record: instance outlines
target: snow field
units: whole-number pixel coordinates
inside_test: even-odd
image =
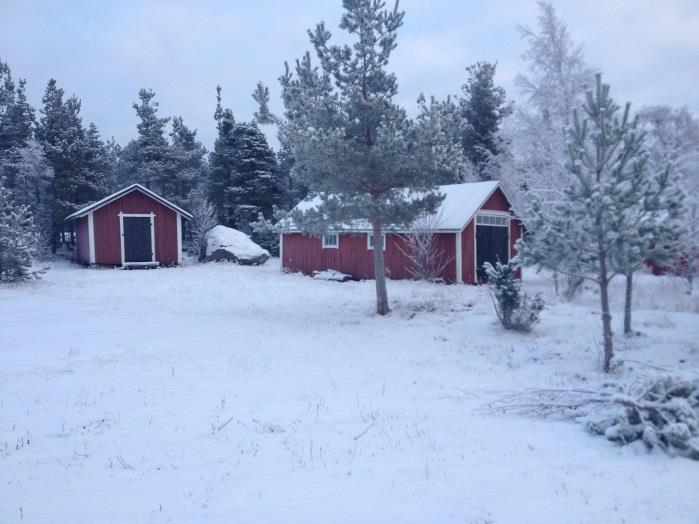
[[[144,271],[88,270],[58,262],[42,281],[0,288],[0,477],[0,522],[498,522],[697,522],[697,463],[634,447],[621,448],[587,434],[581,426],[569,422],[484,414],[477,409],[501,392],[527,388],[591,386],[609,379],[598,367],[600,329],[594,293],[589,289],[571,305],[554,298],[549,280],[527,273],[527,290],[544,292],[550,304],[532,335],[502,332],[484,288],[388,281],[393,311],[387,319],[373,316],[373,282],[334,283],[280,273],[276,258],[260,267],[213,264]],[[641,336],[617,340],[619,357],[627,362],[617,379],[636,380],[663,370],[688,376],[699,370],[699,327],[696,296],[685,296],[681,281],[644,275],[639,278],[635,322]],[[616,332],[620,331],[621,303],[614,302]],[[621,280],[614,286],[614,298],[623,297]]]

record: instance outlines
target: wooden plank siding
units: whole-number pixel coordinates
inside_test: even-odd
[[[76,253],[75,255],[76,261],[82,264],[90,264],[90,258],[89,236],[88,225],[88,218],[86,215],[85,217],[81,217],[75,220],[76,244]]]
[[[143,214],[154,213],[155,253],[156,261],[163,265],[177,264],[178,259],[177,224],[178,214],[174,211],[140,191],[135,190],[99,208],[94,210],[95,263],[105,265],[121,265],[121,246],[119,213],[132,214]]]
[[[358,279],[374,279],[374,269],[373,252],[368,247],[368,233],[343,233],[338,235],[338,248],[322,248],[321,238],[300,233],[285,233],[282,238],[283,267],[291,271],[310,275],[315,271],[334,269]],[[408,251],[404,238],[397,234],[387,233],[386,238],[386,248],[385,253],[386,275],[393,279],[412,279],[409,260],[404,253]],[[455,243],[455,234],[437,234],[436,241],[437,247],[443,254],[443,260],[447,263],[440,277],[449,282],[456,282]]]

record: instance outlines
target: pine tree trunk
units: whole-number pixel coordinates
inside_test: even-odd
[[[387,294],[385,270],[384,255],[383,236],[382,225],[379,219],[372,220],[372,227],[374,243],[373,253],[374,257],[375,277],[377,308],[378,315],[385,315],[390,311],[388,301]]]
[[[628,273],[626,276],[625,306],[624,311],[624,334],[627,335],[631,334],[632,330],[631,326],[632,306],[633,273]]]
[[[611,368],[611,361],[613,357],[613,343],[611,323],[611,316],[609,304],[608,287],[609,285],[606,254],[602,232],[598,235],[599,274],[598,276],[600,289],[600,295],[602,314],[604,349],[604,363],[603,368],[605,372],[610,372]]]

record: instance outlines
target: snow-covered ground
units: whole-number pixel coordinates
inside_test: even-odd
[[[387,319],[373,316],[373,282],[334,283],[280,273],[276,259],[259,268],[212,264],[160,270],[89,270],[57,262],[41,281],[0,288],[0,522],[257,522],[357,522],[560,523],[631,522],[696,523],[699,519],[699,464],[634,447],[618,447],[571,422],[486,414],[476,409],[502,392],[534,387],[568,387],[595,384],[608,379],[598,369],[600,333],[596,297],[590,289],[572,305],[553,299],[549,281],[527,274],[529,288],[546,292],[550,304],[534,334],[505,333],[497,323],[484,288],[388,282],[393,311]],[[617,379],[631,380],[660,372],[656,366],[676,374],[693,374],[699,369],[699,302],[675,278],[640,277],[635,322],[642,335],[617,341],[619,357],[627,361]],[[621,317],[617,299],[614,322],[619,332]],[[615,297],[622,297],[621,280],[615,286]]]

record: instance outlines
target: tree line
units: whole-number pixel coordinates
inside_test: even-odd
[[[368,223],[375,239],[387,230],[400,229],[435,211],[442,197],[435,190],[439,184],[492,179],[501,180],[531,234],[521,247],[527,262],[551,269],[564,282],[566,296],[573,296],[586,278],[600,286],[607,369],[612,355],[607,284],[617,274],[627,278],[627,311],[630,307],[634,274],[648,259],[677,260],[690,277],[697,259],[697,182],[699,178],[699,123],[687,108],[649,106],[635,113],[615,102],[596,69],[585,61],[583,51],[550,3],[540,2],[537,27],[517,27],[524,44],[523,70],[515,79],[519,97],[515,103],[495,81],[498,64],[482,61],[466,67],[463,86],[443,99],[420,94],[414,117],[395,101],[399,80],[389,67],[405,13],[378,0],[347,0],[339,26],[351,43],[338,45],[323,22],[308,32],[315,60],[309,51],[285,67],[280,77],[283,114],[271,112],[268,88],[260,83],[252,95],[260,106],[252,122],[237,122],[231,109],[223,107],[221,88],[217,89],[214,119],[218,134],[212,151],[207,151],[181,117],[160,117],[154,92],[142,89],[133,107],[139,118],[136,137],[123,147],[111,140],[103,141],[94,125],[83,126],[79,98],[66,96],[53,79],[49,82],[38,115],[26,100],[25,81],[14,82],[8,65],[0,63],[0,169],[6,196],[16,203],[15,220],[32,215],[40,244],[54,251],[69,240],[62,219],[76,209],[128,183],[139,182],[180,205],[212,210],[217,222],[253,233],[265,247],[274,247],[276,210],[288,210],[308,194],[318,198],[320,206],[289,216],[306,233],[319,234],[356,220]],[[378,314],[389,312],[382,249],[373,249]],[[257,125],[276,125],[280,149],[273,151]]]

